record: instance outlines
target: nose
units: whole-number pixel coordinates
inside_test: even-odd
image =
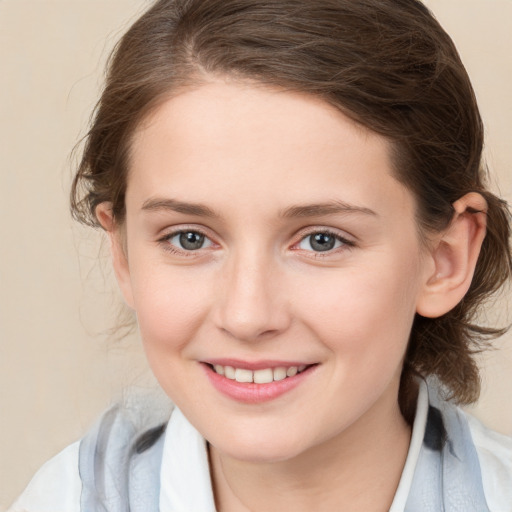
[[[271,338],[281,333],[287,329],[291,321],[291,317],[281,272],[271,260],[257,254],[246,255],[231,260],[224,269],[222,283],[222,298],[217,305],[217,321],[219,328],[237,340],[251,342]]]

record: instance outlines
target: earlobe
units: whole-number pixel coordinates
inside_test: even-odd
[[[468,193],[453,204],[454,214],[451,222],[448,228],[438,236],[434,243],[431,254],[434,270],[427,276],[419,297],[417,305],[417,313],[423,316],[433,318],[439,317],[451,310],[463,299],[471,284],[480,251],[486,232],[486,218],[487,204],[483,196],[477,193]]]
[[[129,266],[126,247],[125,247],[123,230],[122,226],[117,225],[113,216],[111,203],[106,202],[98,205],[95,211],[98,221],[106,232],[109,238],[112,262],[117,281],[125,301],[130,308],[134,309],[133,297],[131,283]]]

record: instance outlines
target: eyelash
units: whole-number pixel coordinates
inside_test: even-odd
[[[342,236],[333,230],[327,229],[314,229],[300,233],[300,239],[292,245],[292,250],[300,251],[302,250],[310,254],[309,257],[318,258],[325,258],[341,250],[352,250],[356,245],[354,242]],[[204,248],[202,247],[196,250],[191,250],[181,249],[170,243],[170,241],[177,236],[184,234],[193,233],[202,236],[212,244],[215,244],[207,234],[201,229],[195,227],[193,228],[183,228],[166,234],[156,241],[169,253],[187,257],[194,257]],[[342,243],[341,247],[330,249],[323,251],[304,250],[298,247],[304,240],[317,234],[326,235],[332,237],[338,242]]]
[[[186,257],[195,257],[202,248],[195,250],[189,250],[181,249],[171,244],[170,241],[177,236],[184,234],[193,233],[201,236],[208,240],[213,244],[214,244],[211,239],[205,232],[198,228],[194,227],[195,228],[182,228],[175,231],[170,232],[166,234],[156,241],[162,246],[164,250],[172,254],[175,254]]]
[[[319,258],[326,258],[341,251],[352,250],[356,245],[354,241],[349,240],[333,230],[325,228],[313,229],[301,233],[299,241],[294,244],[293,249],[298,251],[303,250],[298,247],[298,245],[308,238],[318,234],[325,235],[332,237],[337,241],[341,243],[340,247],[331,249],[324,251],[319,251],[305,250],[311,255],[308,257]]]

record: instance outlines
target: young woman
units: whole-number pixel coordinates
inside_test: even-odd
[[[487,190],[482,159],[483,130],[473,90],[452,41],[420,1],[407,0],[159,0],[129,29],[116,49],[72,190],[72,211],[78,220],[104,229],[110,237],[114,268],[126,303],[134,310],[151,369],[175,406],[169,418],[160,423],[145,407],[113,407],[90,433],[44,466],[12,509],[34,511],[275,511],[512,511],[512,441],[486,429],[454,405],[472,403],[479,394],[479,377],[473,354],[502,331],[474,323],[483,301],[511,279],[509,212],[505,203]]]

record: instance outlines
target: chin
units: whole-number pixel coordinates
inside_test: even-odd
[[[303,443],[298,443],[281,432],[276,436],[272,436],[272,438],[252,436],[248,438],[245,436],[237,439],[229,438],[226,442],[212,443],[220,452],[236,460],[253,463],[274,463],[281,462],[292,459],[300,454],[306,449]]]

